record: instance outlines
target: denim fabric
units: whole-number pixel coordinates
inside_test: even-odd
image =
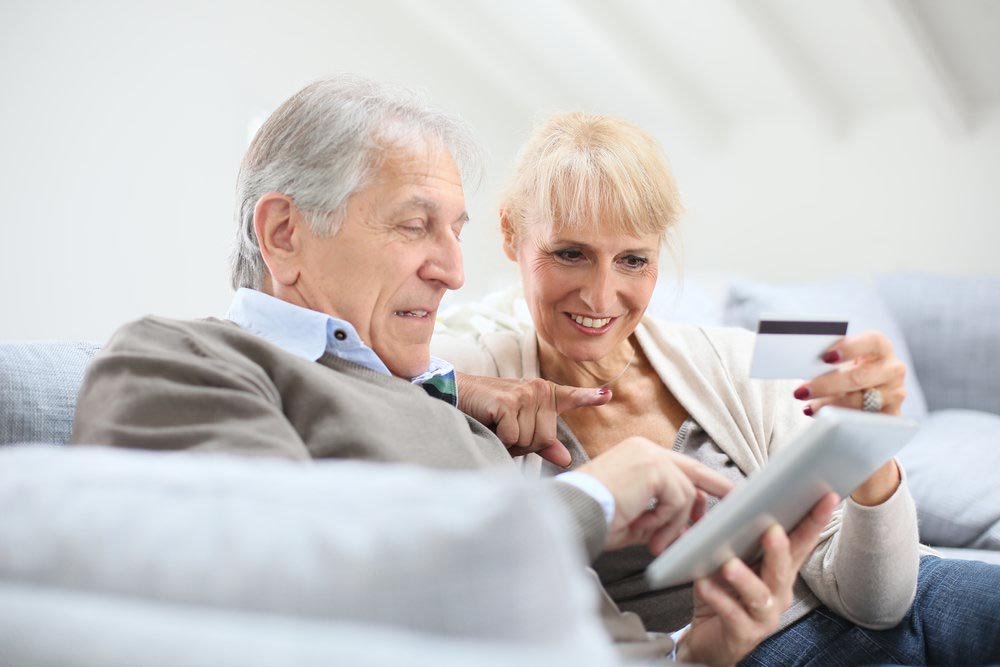
[[[825,607],[821,607],[791,626],[762,643],[741,665],[821,666],[894,665],[979,665],[1000,663],[1000,566],[974,561],[950,560],[925,555],[921,560],[916,598],[909,612],[900,624],[888,630],[871,630],[860,627],[838,616]]]

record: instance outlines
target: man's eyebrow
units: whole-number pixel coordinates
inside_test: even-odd
[[[393,216],[397,215],[406,210],[412,208],[421,208],[428,212],[436,214],[440,208],[439,204],[435,201],[415,194],[403,202],[392,211]],[[455,221],[465,223],[469,221],[469,214],[464,209]]]

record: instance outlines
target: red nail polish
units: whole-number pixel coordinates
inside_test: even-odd
[[[841,359],[840,351],[836,350],[831,350],[822,355],[822,359],[825,363],[829,363],[831,364],[839,362]]]
[[[811,417],[814,415],[814,411],[812,407],[811,406],[807,406],[803,411],[805,415]]]
[[[808,387],[804,386],[801,386],[794,391],[794,397],[799,400],[803,400],[808,399],[810,395],[810,391]]]

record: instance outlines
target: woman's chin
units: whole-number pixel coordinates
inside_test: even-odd
[[[596,345],[592,344],[581,345],[577,342],[555,346],[558,353],[567,360],[578,363],[591,362],[596,362],[601,360],[608,356],[614,348],[614,346],[605,344]]]

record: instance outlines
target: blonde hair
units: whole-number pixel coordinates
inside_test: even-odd
[[[630,122],[615,117],[575,112],[553,116],[533,133],[519,154],[513,179],[502,196],[501,207],[513,227],[516,242],[526,224],[543,223],[559,229],[595,229],[634,236],[657,233],[662,240],[676,223],[683,211],[675,181],[661,147],[650,135]]]

